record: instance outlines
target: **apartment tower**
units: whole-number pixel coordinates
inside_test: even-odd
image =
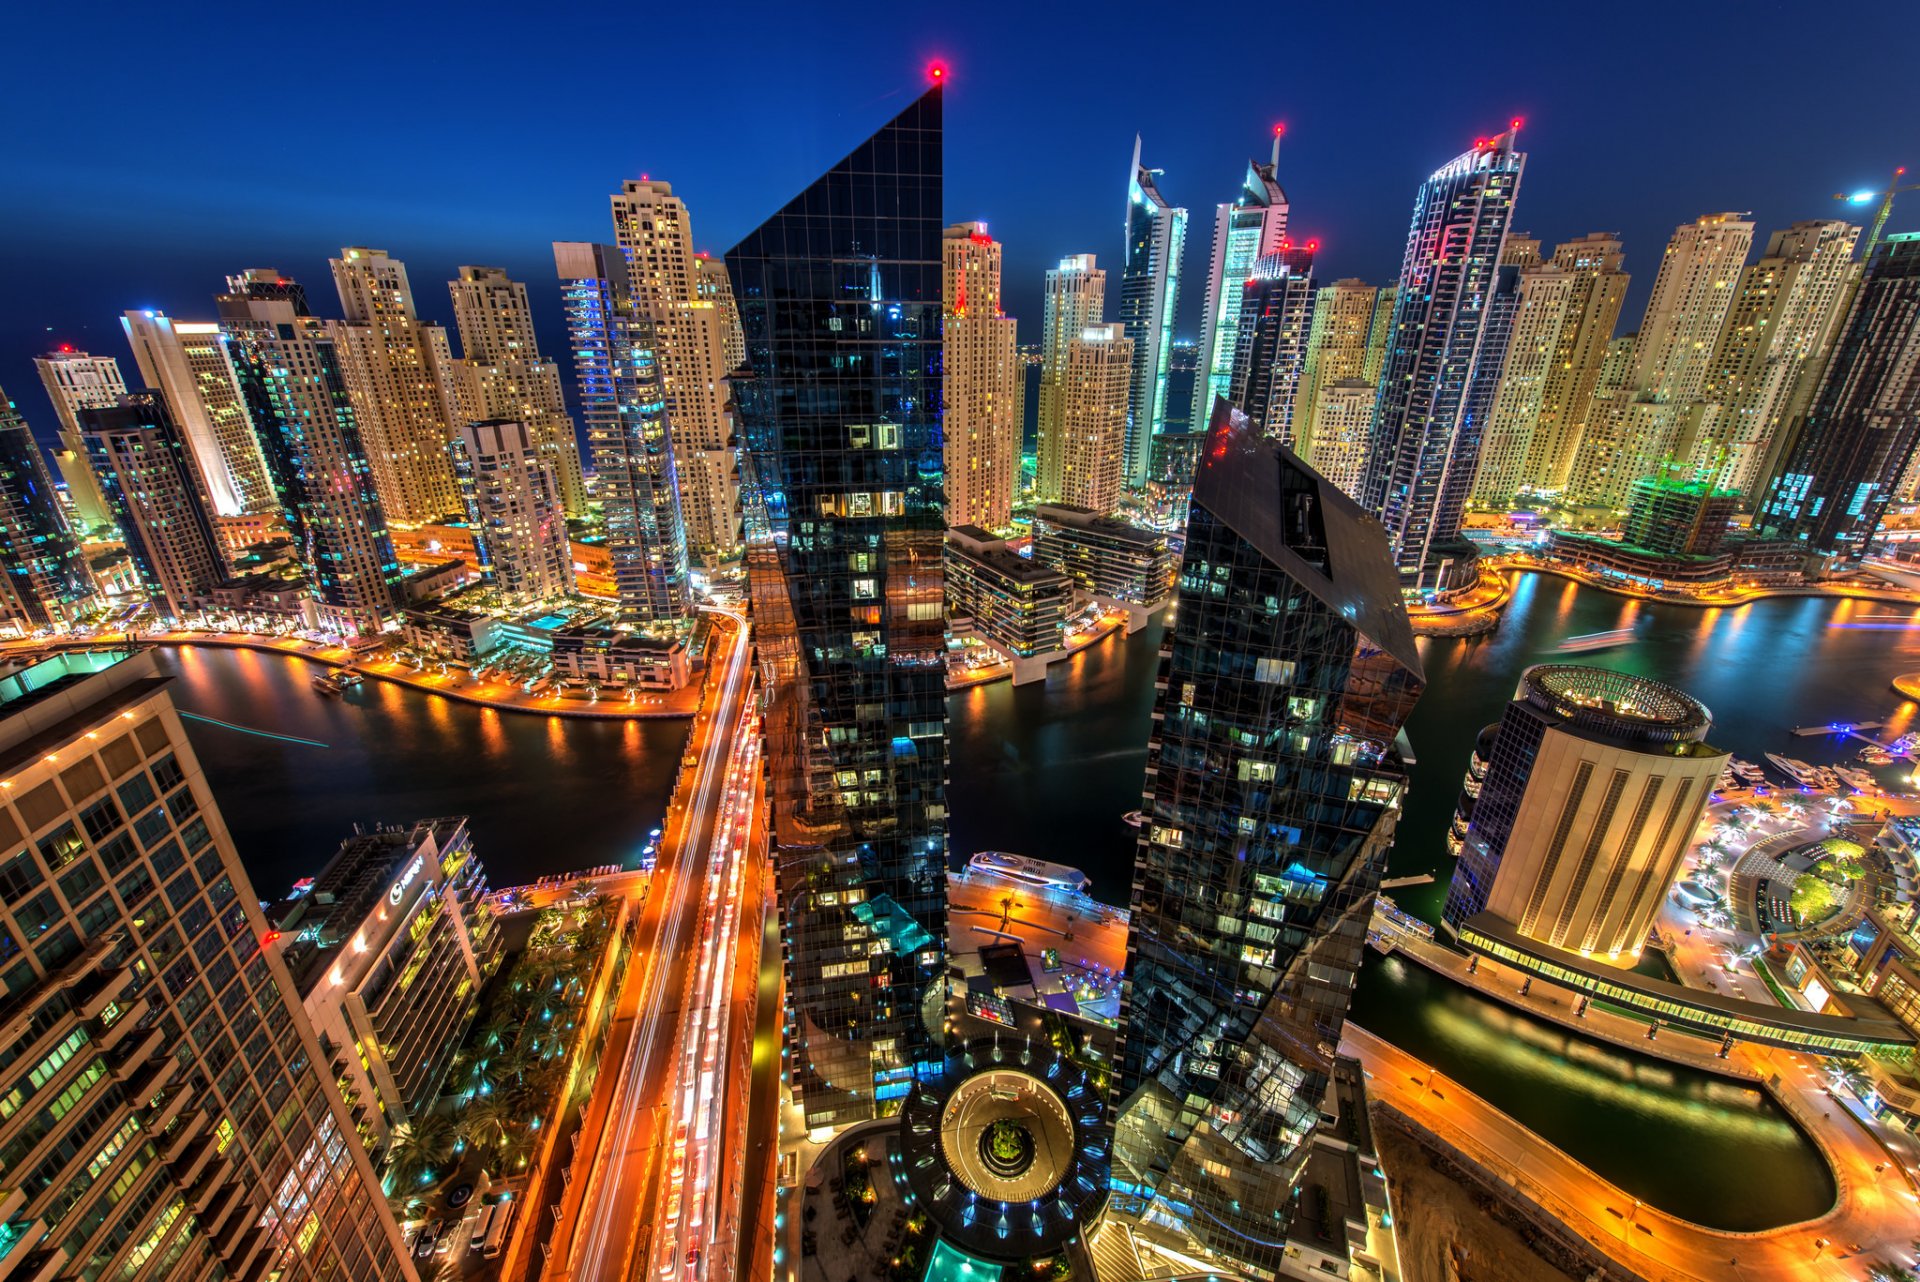
[[[991,530],[1004,530],[1010,523],[1019,474],[1019,367],[1016,348],[1016,321],[1003,313],[1001,293],[1002,245],[989,236],[985,222],[971,222],[948,227],[943,236],[944,447],[943,453],[948,526],[972,525]]]

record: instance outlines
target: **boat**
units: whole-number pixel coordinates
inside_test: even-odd
[[[351,669],[340,669],[333,673],[333,678],[336,684],[343,689],[350,688],[362,683],[364,679],[363,675]]]
[[[1869,794],[1878,793],[1880,789],[1878,782],[1868,771],[1836,765],[1829,769],[1840,781],[1848,787],[1860,792]]]
[[[1091,880],[1085,873],[1076,868],[1002,851],[980,851],[970,856],[969,865],[971,869],[991,873],[1041,888],[1085,893],[1091,889]]]
[[[1803,761],[1768,752],[1765,757],[1775,767],[1797,783],[1810,784],[1814,781],[1815,768]]]
[[[1858,755],[1860,760],[1871,765],[1880,766],[1891,765],[1894,760],[1894,756],[1875,746],[1871,746],[1862,750]]]
[[[1137,829],[1143,826],[1145,822],[1145,817],[1143,811],[1137,809],[1128,812],[1122,816],[1122,821],[1129,826]]]
[[[319,693],[329,696],[337,696],[343,693],[343,687],[337,680],[332,673],[323,673],[312,678],[312,687]]]
[[[1554,647],[1555,653],[1581,653],[1607,649],[1632,642],[1636,637],[1636,629],[1631,626],[1567,638]]]

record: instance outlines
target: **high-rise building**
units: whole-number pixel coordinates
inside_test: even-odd
[[[1517,127],[1477,145],[1432,174],[1417,191],[1373,426],[1374,442],[1363,493],[1364,505],[1380,515],[1393,541],[1395,561],[1404,577],[1427,583],[1442,561],[1469,564],[1473,553],[1460,537],[1465,503],[1477,464],[1480,425],[1468,415],[1468,398],[1476,372],[1485,374],[1486,323],[1503,268],[1502,255],[1526,158],[1516,149]]]
[[[574,424],[565,407],[558,364],[540,356],[525,284],[511,279],[502,268],[464,265],[449,286],[463,357],[450,369],[457,424],[508,418],[524,424],[557,482],[566,516],[583,518],[587,513],[587,499]]]
[[[938,1064],[944,1006],[947,715],[943,567],[944,518],[940,474],[942,206],[942,91],[937,83],[724,255],[744,328],[749,374],[734,386],[748,478],[749,584],[763,682],[773,851],[786,950],[787,1070],[807,1128],[834,1126],[875,1115],[907,1096],[917,1066]]]
[[[1703,216],[1677,229],[1667,245],[1634,345],[1627,384],[1606,403],[1604,413],[1594,411],[1579,446],[1567,494],[1574,503],[1594,507],[1622,508],[1633,481],[1655,473],[1667,459],[1690,456],[1693,441],[1708,431],[1720,411],[1703,399],[1710,369],[1753,235],[1754,224],[1731,212]]]
[[[1377,398],[1377,383],[1356,379],[1343,379],[1320,385],[1314,408],[1315,433],[1311,453],[1311,466],[1350,498],[1360,493],[1371,443],[1371,431]]]
[[[665,181],[628,179],[611,199],[616,243],[626,256],[635,310],[653,325],[686,541],[704,555],[733,555],[740,546],[739,496],[726,379],[739,363],[738,316],[724,274],[705,267],[695,250],[688,208]]]
[[[1471,439],[1476,458],[1474,467],[1477,476],[1484,449],[1486,430],[1494,423],[1499,390],[1505,383],[1505,375],[1523,299],[1522,284],[1528,272],[1546,270],[1538,255],[1539,241],[1520,237],[1517,249],[1510,240],[1483,310],[1481,350],[1473,366],[1462,402],[1461,422],[1462,447]]]
[[[1148,1238],[1168,1234],[1176,1248],[1247,1276],[1274,1277],[1298,1206],[1295,1186],[1314,1140],[1331,1065],[1365,945],[1368,921],[1406,788],[1404,725],[1424,683],[1388,540],[1378,522],[1220,400],[1196,471],[1175,620],[1165,636],[1134,873],[1117,1092],[1112,1206]]]
[[[146,309],[125,311],[121,320],[145,386],[161,394],[183,438],[214,515],[228,516],[275,511],[278,505],[224,338],[217,323],[176,321],[159,311]]]
[[[1344,278],[1318,290],[1293,415],[1298,452],[1323,474],[1330,475],[1312,456],[1321,386],[1357,379],[1377,389],[1398,290],[1394,287],[1376,288],[1354,278]],[[1352,486],[1341,486],[1344,492],[1354,493]]]
[[[1675,476],[1662,474],[1635,481],[1631,487],[1622,539],[1626,545],[1665,557],[1712,556],[1723,545],[1728,528],[1738,511],[1741,497],[1737,492],[1715,488],[1704,482],[1687,482]]]
[[[200,492],[196,470],[185,437],[160,392],[125,395],[117,405],[81,409],[79,421],[92,466],[150,599],[162,615],[178,619],[204,603],[227,578],[227,562]]]
[[[570,547],[560,486],[548,457],[526,424],[510,419],[493,419],[461,424],[452,446],[456,477],[482,562],[501,594],[511,601],[530,601],[558,597],[571,592],[574,585]]]
[[[1068,399],[1067,384],[1071,345],[1090,328],[1102,324],[1106,273],[1095,266],[1095,255],[1084,254],[1065,257],[1057,268],[1047,271],[1043,315],[1043,332],[1037,426],[1035,496],[1041,503],[1061,499],[1067,440],[1065,417]]]
[[[96,356],[64,346],[34,361],[43,386],[57,413],[59,445],[56,458],[77,518],[88,528],[112,528],[112,515],[91,468],[76,416],[82,407],[114,404],[127,390],[116,360],[109,356]]]
[[[0,391],[0,625],[22,632],[71,625],[92,603],[96,592],[87,565],[61,512],[38,444],[14,402]]]
[[[1791,430],[1812,396],[1859,267],[1852,255],[1861,230],[1840,220],[1810,220],[1773,233],[1762,256],[1742,270],[1705,383],[1704,400],[1720,407],[1708,430],[1695,440],[1689,466],[1710,484],[1741,492],[1753,502],[1790,441]]]
[[[1573,292],[1573,275],[1549,263],[1520,271],[1518,306],[1500,378],[1482,441],[1471,499],[1479,504],[1506,504],[1525,482],[1524,471],[1540,416],[1546,383],[1553,369]]]
[[[1133,370],[1130,341],[1119,324],[1092,324],[1067,343],[1065,374],[1058,388],[1057,453],[1052,461],[1056,469],[1046,490],[1047,500],[1081,505],[1107,515],[1117,507],[1123,492],[1122,453],[1126,431],[1125,412]]]
[[[288,1282],[342,1278],[411,1282],[415,1275],[373,1169],[326,1069],[330,1063],[274,950],[254,892],[151,655],[121,651],[56,656],[0,677],[0,769],[8,776],[0,822],[11,857],[0,865],[0,897],[16,952],[9,960],[4,1058],[16,1093],[0,1121],[0,1147],[8,1156],[7,1260],[16,1276],[129,1279],[280,1277]]]
[[[616,246],[556,241],[554,251],[574,357],[577,384],[597,481],[603,522],[621,614],[632,621],[655,622],[683,618],[692,608],[688,551],[658,360],[656,328],[636,306],[627,260]]]
[[[459,510],[460,504],[447,452],[454,416],[451,352],[444,327],[419,320],[404,264],[378,248],[346,247],[339,258],[329,260],[346,321],[332,323],[374,479],[388,520],[409,524],[433,522]]]
[[[1557,245],[1550,263],[1568,276],[1568,294],[1553,352],[1542,377],[1537,410],[1528,436],[1528,451],[1517,472],[1517,486],[1553,492],[1563,491],[1593,410],[1594,396],[1630,278],[1623,268],[1623,252],[1618,236],[1608,233],[1594,233]]]
[[[485,989],[501,961],[502,940],[486,903],[487,882],[464,817],[449,817],[361,833],[344,842],[325,867],[266,913],[278,937],[278,951],[368,1150],[385,1149],[396,1127],[414,1122],[433,1109]]]
[[[1316,291],[1312,271],[1314,244],[1299,248],[1289,244],[1249,266],[1239,292],[1238,318],[1234,331],[1236,345],[1226,397],[1267,437],[1294,450],[1297,443],[1295,413],[1315,307]]]
[[[1005,315],[1001,303],[1002,246],[988,235],[986,224],[972,221],[947,228],[943,238],[944,443],[943,450],[947,520],[950,526],[973,525],[996,531],[1009,526],[1018,478],[1020,422],[1017,417],[1021,368],[1017,361],[1015,319]]]
[[[1796,441],[1769,486],[1754,524],[1777,537],[1801,541],[1814,554],[1835,556],[1843,563],[1858,563],[1920,441],[1920,232],[1887,236],[1868,263]]]
[[[1277,181],[1277,162],[1283,127],[1275,126],[1270,162],[1263,165],[1249,160],[1240,195],[1232,202],[1217,205],[1200,337],[1197,347],[1198,372],[1193,390],[1189,425],[1205,424],[1215,398],[1232,395],[1241,311],[1240,287],[1254,275],[1255,264],[1281,250],[1286,239],[1290,206],[1287,196]]]
[[[229,292],[216,300],[221,323],[274,490],[307,580],[314,623],[347,634],[375,634],[393,617],[401,574],[339,350],[339,328],[306,314],[303,289],[275,273],[256,270],[229,279]]]
[[[1630,965],[1638,959],[1664,894],[1677,873],[1729,754],[1704,743],[1711,715],[1698,701],[1663,683],[1603,668],[1546,663],[1526,669],[1499,723],[1481,732],[1477,787],[1463,793],[1455,828],[1465,833],[1445,903],[1445,923],[1457,932],[1484,912],[1537,944]]]
[[[1132,345],[1133,370],[1122,476],[1128,488],[1144,488],[1150,471],[1151,438],[1165,429],[1169,364],[1179,297],[1188,211],[1169,204],[1157,188],[1157,176],[1163,171],[1146,169],[1140,164],[1141,138],[1136,137],[1129,174],[1119,318]]]

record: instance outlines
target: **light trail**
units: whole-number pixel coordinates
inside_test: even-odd
[[[331,746],[319,741],[253,728],[178,709],[178,714],[181,718],[205,723],[242,733],[269,739],[325,749]]]

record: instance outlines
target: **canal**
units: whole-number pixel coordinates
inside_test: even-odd
[[[684,722],[616,723],[499,714],[371,681],[339,700],[314,694],[304,665],[271,655],[203,647],[162,653],[184,711],[327,746],[321,748],[190,720],[189,730],[259,892],[272,897],[318,866],[354,825],[466,812],[495,885],[635,856],[662,814],[684,738]],[[1782,600],[1711,612],[1633,602],[1548,578],[1521,575],[1503,627],[1488,638],[1422,641],[1429,686],[1408,727],[1417,760],[1390,873],[1436,875],[1436,885],[1395,895],[1405,909],[1436,917],[1448,868],[1442,837],[1475,735],[1498,714],[1525,665],[1562,657],[1670,681],[1703,699],[1717,718],[1712,740],[1747,758],[1770,750],[1818,762],[1850,755],[1842,743],[1788,737],[1790,726],[1882,717],[1897,705],[1889,677],[1920,668],[1920,633],[1897,630],[1920,613],[1854,601]],[[1593,1045],[1370,955],[1355,1004],[1367,1027],[1427,1059],[1643,1200],[1701,1223],[1741,1229],[1805,1218],[1831,1204],[1832,1180],[1812,1147],[1767,1100],[1734,1085]],[[952,697],[951,806],[955,858],[992,847],[1082,866],[1103,901],[1127,903],[1135,832],[1120,817],[1139,804],[1160,625],[1102,645],[1055,667],[1044,684],[983,686]],[[1599,654],[1556,656],[1564,638],[1630,626],[1639,629],[1635,644]]]

